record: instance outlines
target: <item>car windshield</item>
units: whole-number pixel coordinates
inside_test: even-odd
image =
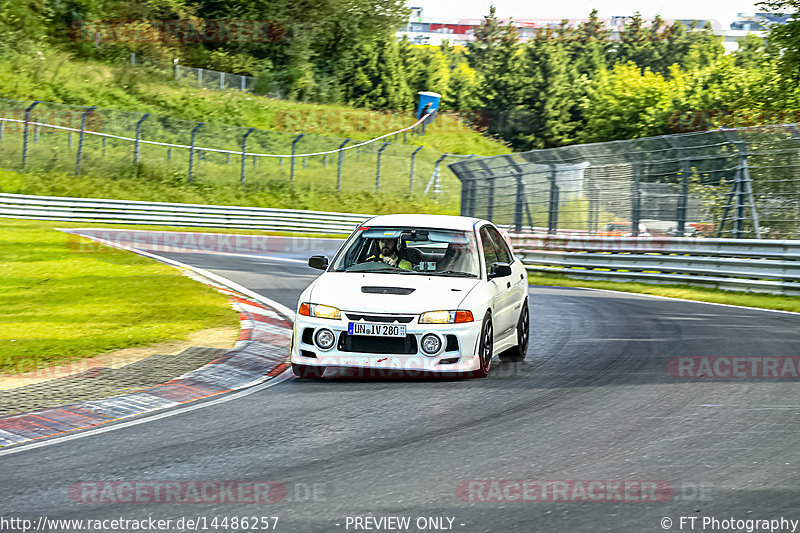
[[[405,274],[412,275],[416,274],[461,277],[480,277],[479,259],[474,234],[470,231],[401,227],[362,227],[345,245],[333,262],[332,269],[337,272],[359,272]]]

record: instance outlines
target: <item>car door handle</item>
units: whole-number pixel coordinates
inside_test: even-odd
[[[511,282],[507,282],[507,288],[510,288],[511,286]]]

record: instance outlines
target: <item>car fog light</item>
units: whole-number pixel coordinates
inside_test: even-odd
[[[423,352],[429,355],[435,354],[439,352],[442,346],[442,342],[440,338],[436,335],[432,334],[427,334],[422,337],[421,342],[421,347]]]
[[[316,332],[315,337],[315,344],[320,348],[324,350],[328,350],[332,348],[335,342],[335,335],[331,330],[322,328]]]

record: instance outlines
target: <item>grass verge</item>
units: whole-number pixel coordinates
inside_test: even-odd
[[[51,228],[61,225],[57,222],[0,219],[0,373],[19,373],[96,355],[113,350],[187,338],[191,332],[205,328],[238,326],[238,317],[221,294],[184,276],[177,270],[134,254],[104,247],[93,253],[86,253],[69,244],[75,239]]]
[[[800,298],[789,296],[741,292],[674,284],[649,284],[630,282],[618,282],[571,279],[565,276],[557,275],[544,275],[529,273],[529,283],[533,285],[573,287],[601,289],[652,295],[673,298],[749,307],[787,311],[800,312]]]
[[[412,124],[415,120],[408,110],[393,112],[374,111],[339,105],[313,104],[274,99],[236,90],[219,91],[197,88],[190,83],[174,84],[171,74],[142,66],[132,67],[126,64],[112,65],[93,60],[77,59],[67,52],[38,45],[27,45],[0,58],[0,97],[19,100],[36,100],[64,104],[149,113],[190,121],[201,121],[290,133],[297,133],[366,140]],[[455,118],[442,115],[429,127],[426,136],[413,137],[413,144],[421,144],[442,152],[465,154],[495,155],[510,153],[509,147],[470,128]]]

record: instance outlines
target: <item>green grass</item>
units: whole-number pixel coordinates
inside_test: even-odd
[[[96,355],[107,351],[185,338],[191,332],[210,327],[238,326],[238,318],[223,295],[180,274],[177,270],[134,254],[103,247],[93,253],[81,252],[77,238],[51,229],[62,224],[54,222],[0,219],[0,373],[16,373]]]
[[[386,113],[335,105],[320,105],[278,100],[234,90],[218,91],[197,88],[184,83],[176,85],[169,74],[145,67],[133,68],[127,65],[109,65],[95,61],[79,60],[62,51],[38,47],[28,48],[0,58],[0,98],[43,101],[82,106],[94,105],[103,108],[154,114],[190,121],[202,121],[293,133],[303,133],[366,140],[412,124],[414,120],[409,112]],[[440,116],[425,136],[408,138],[409,142],[426,146],[442,152],[462,154],[497,155],[511,152],[508,147],[473,130],[453,118]]]
[[[83,175],[77,178],[66,171],[41,169],[20,173],[0,169],[0,192],[22,194],[169,202],[298,209],[370,214],[417,213],[458,214],[460,190],[451,184],[448,194],[443,194],[440,199],[419,192],[411,193],[388,186],[379,191],[374,191],[374,177],[353,173],[344,178],[352,182],[358,179],[373,181],[371,188],[352,185],[338,193],[335,187],[335,175],[333,184],[319,181],[299,179],[293,187],[280,178],[251,179],[243,190],[237,180],[198,180],[190,184],[184,176],[170,175],[155,168],[138,175],[121,176],[112,172]],[[4,152],[0,145],[0,156]]]
[[[642,283],[584,280],[571,279],[561,275],[544,275],[529,273],[529,283],[535,285],[577,287],[600,289],[653,295],[673,298],[741,306],[797,312],[800,312],[800,298],[789,296],[741,292],[674,284],[646,284]]]

